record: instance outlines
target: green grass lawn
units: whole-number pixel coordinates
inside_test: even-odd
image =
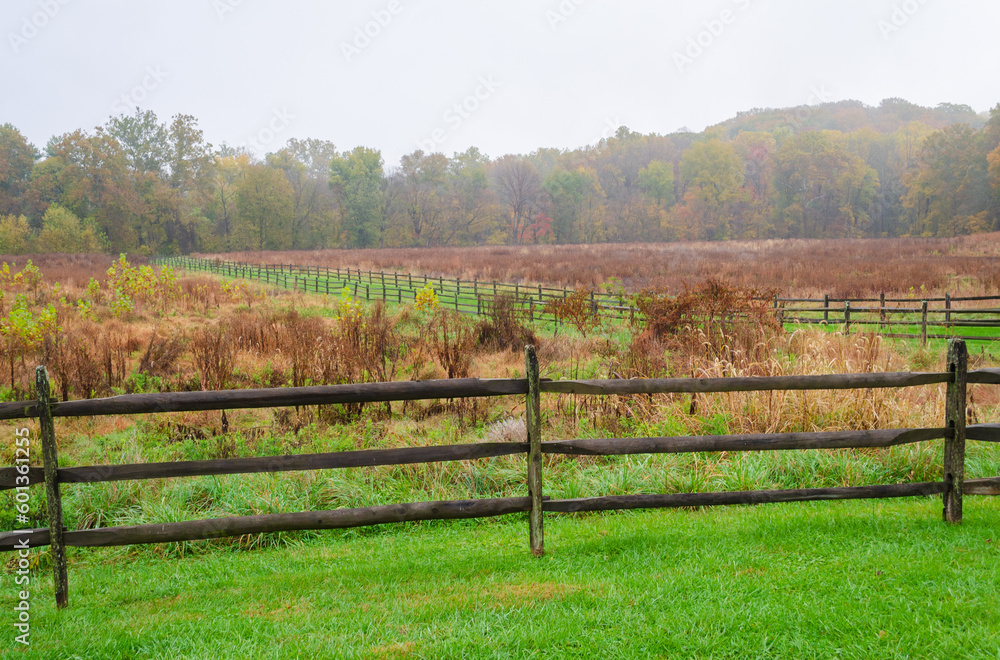
[[[943,525],[939,498],[790,504],[691,511],[659,511],[546,518],[546,557],[537,560],[527,552],[527,521],[520,515],[501,521],[434,523],[321,533],[295,546],[248,552],[220,549],[182,558],[162,559],[146,551],[135,554],[89,549],[70,549],[70,608],[56,612],[48,572],[39,572],[32,602],[31,645],[21,653],[9,625],[2,647],[11,658],[322,658],[407,657],[616,658],[653,657],[748,658],[1000,658],[1000,500],[969,497],[962,526]],[[16,588],[8,578],[0,602],[10,622]]]

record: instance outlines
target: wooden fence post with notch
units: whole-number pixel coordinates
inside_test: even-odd
[[[967,348],[963,339],[951,339],[948,346],[947,363],[947,371],[954,374],[954,379],[947,384],[946,407],[946,427],[953,430],[952,437],[945,439],[944,450],[944,474],[945,490],[943,496],[943,518],[945,522],[959,524],[962,519],[962,495],[964,486],[966,422],[967,358]]]
[[[44,366],[37,366],[36,371],[36,389],[38,416],[42,446],[47,508],[49,521],[51,556],[54,574],[55,595],[58,608],[65,608],[68,604],[68,580],[66,551],[64,543],[63,517],[58,477],[58,456],[51,405],[50,385],[47,372]]]
[[[528,492],[531,503],[529,514],[529,541],[532,554],[539,557],[543,555],[544,551],[542,508],[542,469],[539,368],[535,347],[528,344],[525,348],[525,365],[528,388],[526,403],[526,426],[529,448],[527,459],[527,470]]]

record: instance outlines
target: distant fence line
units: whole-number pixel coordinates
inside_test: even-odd
[[[531,321],[540,320],[561,321],[545,310],[546,304],[565,299],[575,293],[574,289],[442,277],[336,267],[257,263],[215,260],[183,256],[154,258],[152,262],[195,271],[204,271],[231,277],[252,279],[304,292],[339,295],[346,287],[354,298],[399,303],[416,301],[416,291],[426,286],[433,288],[439,297],[439,306],[468,314],[483,314],[497,295],[512,296]],[[773,298],[776,315],[785,324],[818,324],[838,327],[848,334],[853,327],[891,337],[927,340],[959,338],[969,341],[990,341],[1000,337],[1000,307],[955,307],[956,303],[1000,301],[1000,296],[954,296],[910,298],[887,298],[884,293],[877,298],[845,298],[826,295],[822,298]],[[591,313],[599,318],[628,319],[633,321],[642,314],[623,297],[605,292],[588,291]],[[988,335],[958,335],[954,332],[965,328],[998,329]],[[864,304],[878,302],[878,307]]]
[[[439,307],[464,313],[480,315],[486,311],[493,299],[499,296],[510,296],[532,321],[545,319],[558,321],[554,314],[544,312],[545,304],[558,300],[564,300],[575,292],[571,289],[473,279],[435,277],[396,272],[387,272],[323,266],[308,266],[220,261],[188,257],[157,257],[151,262],[194,271],[204,271],[226,276],[251,279],[299,291],[339,296],[346,287],[353,297],[370,301],[379,300],[398,303],[415,302],[418,290],[429,286],[436,292]],[[634,317],[637,311],[618,297],[598,292],[589,292],[591,313],[599,317],[621,319]]]
[[[967,348],[961,340],[950,341],[945,373],[900,372],[768,377],[550,381],[541,379],[534,346],[525,346],[525,378],[463,379],[264,389],[120,395],[104,399],[54,402],[45,367],[36,368],[36,400],[0,404],[0,419],[39,418],[44,460],[42,468],[25,465],[0,469],[0,489],[17,489],[19,494],[34,484],[45,483],[49,527],[0,532],[0,552],[51,544],[57,604],[64,608],[69,601],[65,546],[106,546],[184,541],[279,531],[329,529],[408,521],[489,517],[527,511],[530,550],[539,557],[543,552],[543,512],[570,512],[843,499],[884,498],[942,494],[944,521],[961,523],[963,495],[1000,495],[1000,477],[965,480],[965,440],[1000,442],[1000,424],[966,425],[967,383],[1000,384],[1000,370],[967,371]],[[58,468],[54,418],[343,403],[501,396],[525,396],[527,441],[483,443],[263,457]],[[260,515],[67,531],[63,526],[60,484],[289,471],[466,460],[521,454],[526,456],[525,497],[401,503],[359,508]],[[946,415],[940,428],[895,429],[673,437],[575,439],[542,441],[541,394],[625,395],[687,392],[692,393],[911,387],[946,383]],[[604,456],[633,454],[889,447],[944,438],[943,477],[942,481],[848,487],[697,493],[668,493],[557,499],[543,497],[543,454]]]

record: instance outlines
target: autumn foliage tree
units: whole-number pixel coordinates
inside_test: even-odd
[[[0,250],[21,253],[40,246],[92,248],[93,241],[74,242],[57,237],[90,230],[101,249],[152,254],[275,248],[430,246],[538,242],[573,243],[730,239],[948,236],[1000,229],[1000,106],[979,115],[965,105],[944,103],[930,109],[892,97],[873,107],[850,101],[777,109],[751,109],[699,133],[641,134],[623,126],[594,144],[570,150],[547,148],[492,159],[474,147],[453,155],[415,151],[402,156],[397,168],[383,162],[381,152],[363,145],[342,153],[325,140],[292,138],[269,154],[225,144],[213,148],[192,116],[178,113],[165,122],[143,108],[111,118],[102,126],[51,137],[40,152],[11,124],[0,125]],[[79,225],[66,230],[71,216]]]

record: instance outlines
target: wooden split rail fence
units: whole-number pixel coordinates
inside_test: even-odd
[[[887,298],[884,293],[877,298],[833,298],[828,295],[821,299],[801,298],[780,298],[776,300],[776,307],[784,323],[833,325],[843,328],[844,332],[850,332],[852,326],[889,337],[908,338],[920,338],[925,345],[928,339],[943,339],[958,338],[968,341],[1000,339],[1000,307],[996,306],[1000,296],[980,296],[954,297],[947,293],[944,297],[910,298]],[[970,328],[992,329],[988,334],[967,336],[954,334]],[[974,306],[995,303],[986,307]]]
[[[514,298],[530,320],[560,320],[544,310],[547,303],[568,298],[575,293],[572,289],[430,276],[323,266],[308,266],[214,260],[182,256],[155,258],[153,262],[194,271],[204,271],[231,277],[252,279],[299,291],[338,295],[346,288],[357,299],[402,303],[415,302],[417,289],[427,286],[433,288],[442,307],[470,314],[482,314],[498,294]],[[927,340],[957,337],[970,341],[991,341],[1000,337],[1000,296],[936,297],[887,298],[884,293],[878,298],[779,298],[773,299],[776,312],[784,324],[831,324],[849,333],[853,327],[891,337]],[[591,313],[601,318],[634,320],[641,313],[623,297],[607,293],[589,291]],[[955,335],[967,328],[986,328],[994,331],[981,335]],[[991,302],[997,304],[990,307],[976,307]]]
[[[965,480],[965,440],[1000,442],[1000,424],[966,425],[966,388],[969,383],[1000,384],[1000,370],[967,371],[967,348],[961,340],[950,341],[945,373],[906,372],[764,377],[553,381],[541,379],[534,347],[525,348],[525,378],[435,380],[247,390],[135,394],[93,400],[51,401],[47,372],[41,365],[36,371],[37,400],[0,404],[0,419],[39,418],[44,461],[42,468],[25,464],[0,469],[0,489],[16,489],[16,502],[27,501],[30,486],[45,483],[49,526],[0,532],[0,550],[27,553],[30,548],[51,545],[57,605],[64,608],[68,601],[66,546],[107,546],[172,542],[281,531],[330,529],[419,520],[477,518],[528,512],[530,551],[537,556],[543,554],[543,512],[576,512],[824,500],[942,495],[944,521],[961,522],[963,495],[1000,495],[1000,477]],[[503,396],[525,396],[527,441],[482,443],[266,457],[72,467],[58,467],[54,418],[69,417],[414,400]],[[525,496],[520,497],[403,503],[370,507],[260,515],[77,530],[63,529],[61,485],[129,480],[377,466],[478,459],[521,454],[526,456]],[[939,428],[894,429],[680,437],[577,439],[542,441],[541,394],[620,395],[912,387],[947,384],[946,416]],[[629,454],[858,448],[880,448],[944,438],[942,481],[847,487],[722,492],[648,494],[557,499],[543,497],[543,454],[606,456]]]
[[[252,279],[303,292],[338,295],[346,288],[354,298],[370,301],[381,300],[385,302],[415,302],[417,291],[425,287],[431,287],[438,297],[440,307],[464,313],[481,315],[498,295],[512,298],[530,320],[558,320],[553,314],[545,311],[545,305],[553,301],[564,300],[575,293],[572,289],[515,283],[461,279],[323,266],[305,266],[286,264],[268,264],[213,260],[190,257],[157,257],[153,263],[195,271],[205,271],[225,276]],[[591,291],[588,295],[591,313],[601,318],[634,319],[637,311],[620,298],[610,294]]]

